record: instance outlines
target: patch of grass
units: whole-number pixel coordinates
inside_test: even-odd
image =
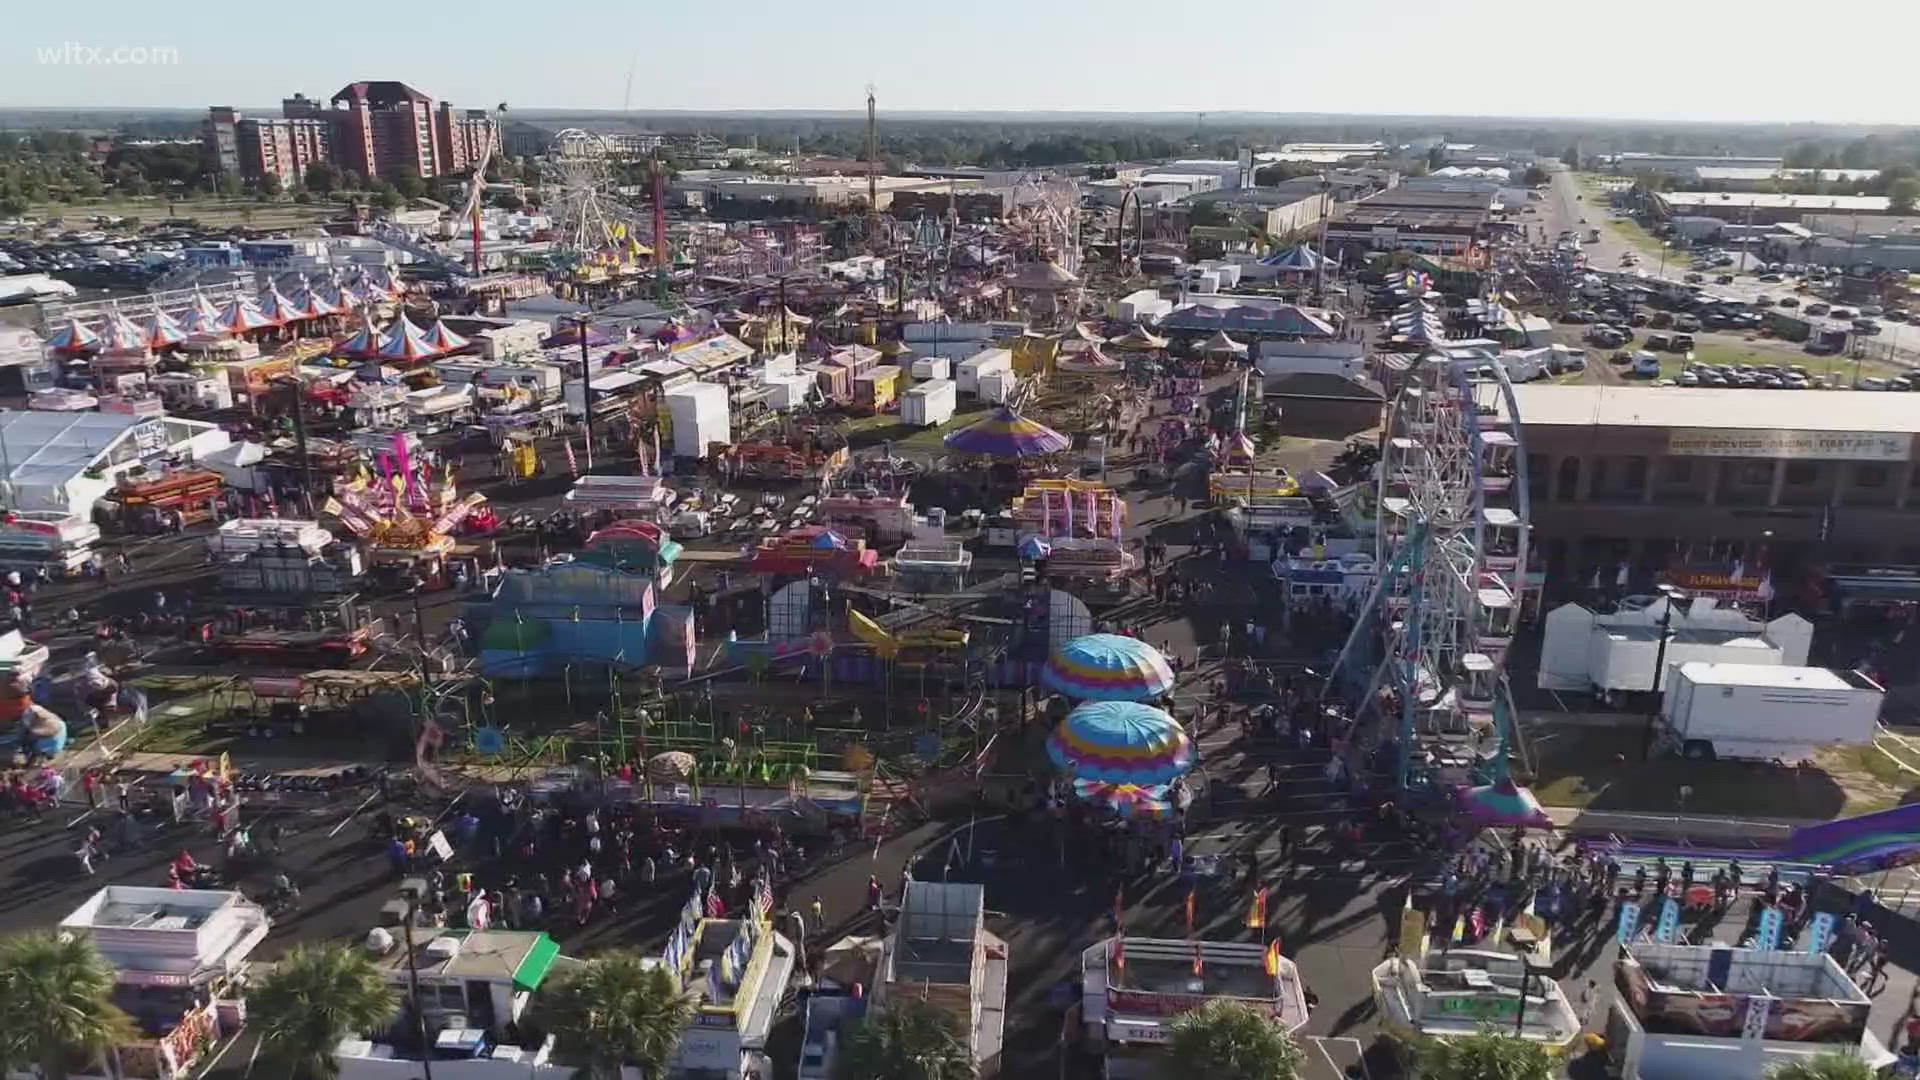
[[[851,418],[841,424],[851,446],[857,449],[876,447],[889,442],[896,451],[938,452],[942,449],[945,435],[985,417],[993,406],[972,401],[965,410],[957,410],[950,422],[930,428],[910,427],[901,423],[898,412]]]
[[[1669,757],[1641,761],[1642,717],[1622,714],[1618,725],[1601,727],[1546,724],[1531,737],[1537,771],[1533,787],[1542,804],[1613,811],[1670,814],[1680,811],[1679,789],[1684,785],[1694,789],[1685,806],[1686,812],[1756,818],[1829,819],[1887,808],[1903,801],[1920,779],[1903,772],[1870,746],[1823,749],[1812,764],[1800,767],[1733,761],[1698,762]]]
[[[320,201],[304,205],[285,200],[266,200],[251,198],[206,197],[168,200],[162,197],[128,197],[122,196],[72,203],[32,203],[27,216],[38,220],[63,219],[69,228],[84,228],[87,220],[97,215],[139,218],[143,224],[154,224],[167,217],[193,218],[210,227],[242,225],[258,228],[293,228],[326,221],[345,207]]]
[[[1783,366],[1800,365],[1814,375],[1840,379],[1844,386],[1862,378],[1887,377],[1905,373],[1905,368],[1882,360],[1862,359],[1856,364],[1852,358],[1808,355],[1791,344],[1772,339],[1749,341],[1730,335],[1696,335],[1696,343],[1692,353],[1694,362],[1705,364],[1771,364]],[[1686,354],[1662,352],[1661,356],[1661,377],[1676,378],[1687,362]]]

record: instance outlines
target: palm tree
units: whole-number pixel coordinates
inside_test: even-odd
[[[695,1002],[675,977],[635,950],[617,950],[585,962],[552,985],[543,987],[536,1009],[541,1022],[556,1039],[555,1058],[578,1067],[581,1080],[617,1080],[624,1065],[637,1066],[643,1078],[661,1077],[676,1053],[683,1034],[694,1015]]]
[[[248,989],[248,1027],[258,1034],[264,1049],[283,1064],[294,1080],[330,1080],[340,1072],[335,1050],[342,1039],[384,1029],[398,1013],[398,996],[366,954],[342,944],[297,946]]]
[[[958,1021],[950,1012],[917,998],[903,998],[869,1013],[854,1029],[843,1044],[835,1064],[836,1080],[972,1080],[978,1074],[974,1057]]]
[[[1169,1080],[1200,1076],[1210,1080],[1295,1080],[1304,1057],[1290,1036],[1270,1015],[1239,1001],[1217,998],[1177,1017],[1172,1025],[1165,1062]]]
[[[71,1059],[97,1057],[114,1045],[137,1036],[131,1019],[112,1002],[116,974],[88,939],[61,933],[35,931],[0,942],[0,1014],[15,1018],[0,1045],[0,1074],[17,1065],[38,1064],[42,1076],[52,1080],[66,1077]]]
[[[1559,1075],[1557,1061],[1543,1045],[1489,1028],[1484,1028],[1475,1034],[1448,1040],[1428,1040],[1416,1049],[1417,1075],[1426,1080],[1551,1080]]]
[[[1880,1074],[1857,1056],[1845,1053],[1827,1052],[1807,1058],[1781,1062],[1768,1069],[1765,1075],[1768,1080],[1872,1080]]]

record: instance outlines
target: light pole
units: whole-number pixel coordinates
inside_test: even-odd
[[[1660,711],[1664,665],[1668,644],[1672,637],[1671,624],[1675,604],[1686,598],[1684,591],[1670,585],[1662,585],[1658,587],[1662,594],[1665,606],[1658,624],[1658,638],[1649,704],[1643,733],[1642,760],[1651,760],[1657,722]]]

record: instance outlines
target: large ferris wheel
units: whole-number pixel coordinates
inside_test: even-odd
[[[577,263],[631,264],[646,228],[639,215],[616,200],[613,166],[619,156],[612,142],[601,135],[579,129],[566,129],[556,134],[542,162],[542,188],[550,193],[547,206],[554,222],[555,248]]]
[[[1358,689],[1354,749],[1361,756],[1387,746],[1397,787],[1505,781],[1517,745],[1513,704],[1504,668],[1526,591],[1528,524],[1526,461],[1512,386],[1497,357],[1431,351],[1409,368],[1390,410],[1378,473],[1377,585],[1334,667]]]

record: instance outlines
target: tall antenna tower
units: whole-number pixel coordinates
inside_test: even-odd
[[[877,171],[876,108],[875,86],[870,82],[866,88],[866,100],[867,114],[865,156],[867,161],[869,234],[877,238],[879,218],[877,202]]]

